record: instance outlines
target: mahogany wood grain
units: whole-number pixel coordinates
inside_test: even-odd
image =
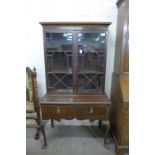
[[[103,26],[104,25],[108,26],[112,23],[110,22],[40,22],[41,25],[50,26],[61,26],[59,25],[66,26],[72,26],[70,25],[75,26]]]
[[[100,89],[96,88],[98,89],[89,88],[93,90],[90,90],[92,92],[98,91],[96,92],[102,92],[104,93],[105,80],[106,66],[107,38],[107,34],[108,26],[112,23],[110,22],[40,22],[43,28],[44,47],[44,51],[45,67],[46,77],[47,93],[57,93],[62,92],[66,93],[77,94],[81,91],[79,88],[79,75],[81,75],[82,70],[79,69],[79,57],[78,53],[79,53],[78,33],[84,33],[82,34],[93,33],[105,33],[104,44],[105,47],[100,51],[104,52],[102,63],[99,65],[104,68],[99,72],[101,73],[103,77],[102,82],[99,81],[103,87]],[[49,46],[48,44],[52,45],[52,44],[47,38],[46,34],[52,34],[55,33],[72,33],[72,39],[70,44],[71,48],[72,57],[71,61],[72,61],[71,73],[72,77],[68,76],[68,73],[66,69],[63,70],[62,67],[59,72],[56,67],[51,71],[49,68],[53,67],[52,62],[54,60],[49,60],[49,56],[47,44]],[[62,71],[62,74],[58,76],[62,76],[63,72],[65,72],[64,75],[67,75],[66,77],[66,81],[67,81],[67,77],[71,78],[71,82],[67,82],[68,86],[66,83],[65,88],[55,87],[59,85],[58,84],[54,85],[52,81],[54,81],[55,78],[54,78],[52,73],[57,74],[60,74]],[[96,74],[97,70],[89,71],[89,69],[86,69],[84,73],[88,72],[88,73],[90,77],[91,73]],[[93,63],[93,60],[90,61]],[[58,79],[56,78],[56,80],[60,80]],[[89,92],[89,90],[85,91]]]
[[[73,119],[75,116],[75,111],[73,106],[63,106],[49,105],[45,105],[41,107],[42,111],[42,119],[48,119],[52,118],[57,119]]]
[[[90,121],[99,120],[101,125],[101,121],[105,122],[106,130],[104,142],[105,142],[105,146],[107,143],[107,138],[110,127],[109,118],[109,111],[111,102],[105,94],[93,94],[95,95],[89,94],[74,95],[64,94],[66,95],[58,94],[47,94],[40,100],[40,104],[42,115],[42,119],[45,120],[52,119],[58,120],[65,119],[69,120],[75,118],[79,120],[82,120],[89,119]]]
[[[47,76],[52,73],[48,66],[52,64],[48,64],[48,58],[49,52],[47,55],[48,48],[44,46],[45,65],[47,92],[47,94],[41,98],[39,102],[41,109],[42,115],[42,119],[45,120],[51,119],[52,120],[71,119],[75,118],[79,120],[89,119],[90,121],[99,120],[101,125],[104,121],[105,126],[106,124],[105,144],[107,143],[107,138],[110,127],[109,116],[109,111],[111,102],[108,98],[104,93],[105,78],[106,68],[106,47],[107,33],[108,27],[112,22],[39,22],[43,26],[44,44],[45,46],[47,39],[46,34],[49,33],[68,33],[68,32],[72,33],[72,39],[73,37],[72,44],[72,71],[71,73],[73,76],[71,87],[74,90],[69,90],[62,92],[62,87],[61,90],[52,91],[53,85],[49,85],[52,80]],[[79,71],[78,52],[79,54],[78,33],[84,33],[104,33],[105,39],[104,37],[105,43],[104,41],[105,46],[104,50],[102,49],[104,53],[104,60],[102,60],[103,64],[101,65],[102,69],[100,74],[103,74],[102,84],[102,88],[101,90],[97,88],[96,94],[92,88],[91,93],[82,93],[80,94],[78,82],[79,74],[83,70]],[[84,74],[88,73],[89,74],[94,74],[94,70],[90,71],[86,69]],[[87,77],[88,82],[92,80]],[[95,75],[97,71],[95,68]],[[46,140],[44,144],[47,145]],[[57,72],[55,70],[53,73]],[[42,125],[42,130],[44,127]],[[43,131],[45,136],[44,130]],[[89,92],[89,90],[86,91]]]
[[[80,104],[78,105],[83,104],[81,105],[86,104],[87,106],[87,104],[91,105],[89,104],[102,104],[100,105],[106,104],[110,104],[110,102],[108,98],[105,94],[81,94],[77,95],[69,94],[47,94],[42,98],[40,100],[40,104],[62,104],[62,105],[66,104],[75,105]]]
[[[108,117],[108,110],[107,108],[109,107],[103,106],[77,106],[76,109],[76,118],[80,120],[88,118],[90,121],[99,120],[106,120]],[[92,113],[91,111],[92,108]]]
[[[48,119],[52,118],[59,119],[57,118],[71,119],[75,118],[80,119],[101,120],[108,120],[109,111],[110,101],[109,101],[107,96],[103,94],[101,95],[89,95],[91,94],[83,95],[72,95],[50,94],[46,94],[40,101],[41,108],[42,112],[42,115],[43,119]],[[59,112],[57,112],[57,111],[59,107]],[[91,111],[92,109],[92,113]]]

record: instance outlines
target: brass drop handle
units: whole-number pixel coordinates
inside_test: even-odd
[[[94,113],[94,109],[92,105],[90,108],[90,114],[93,114]]]
[[[57,106],[56,111],[58,113],[60,113],[60,106]]]

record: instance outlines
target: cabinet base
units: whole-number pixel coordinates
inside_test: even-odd
[[[125,155],[123,154],[127,151],[129,151],[129,146],[127,145],[119,145],[115,137],[115,136],[112,131],[110,131],[114,141],[115,145],[115,149],[116,155]]]

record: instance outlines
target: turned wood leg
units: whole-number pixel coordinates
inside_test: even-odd
[[[111,122],[107,121],[104,123],[106,127],[105,135],[104,142],[105,147],[107,147],[107,140],[110,128],[110,123]]]
[[[45,149],[47,146],[47,141],[46,134],[44,128],[45,124],[42,123],[41,126],[41,130],[43,137],[44,142],[42,146],[42,149]]]
[[[53,129],[54,125],[54,121],[55,120],[51,119],[51,126]]]
[[[103,121],[99,120],[99,128],[103,127],[102,126],[102,122]]]

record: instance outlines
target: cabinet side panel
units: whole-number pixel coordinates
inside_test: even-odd
[[[122,50],[123,40],[123,33],[124,17],[124,13],[125,3],[123,2],[122,4],[118,9],[117,29],[116,43],[115,50],[115,59],[114,68],[114,72],[118,74],[120,73],[121,65]]]
[[[113,73],[113,79],[112,88],[111,99],[112,103],[111,107],[110,116],[112,131],[116,139],[118,144],[121,145],[128,145],[129,143],[129,112],[124,110],[124,102],[122,96],[122,94],[119,81],[119,76],[115,73]]]
[[[121,92],[119,85],[119,76],[114,73],[113,74],[112,90],[111,97],[112,104],[111,107],[110,114],[111,128],[114,135],[117,141],[117,143],[120,143],[121,141],[121,131],[122,117],[122,113],[121,108],[120,108],[122,103],[121,96],[120,92]]]
[[[121,136],[121,143],[119,144],[125,145],[129,145],[129,112],[127,111],[123,111],[122,123]]]
[[[124,43],[123,48],[124,46],[123,51],[124,55],[123,70],[125,72],[129,72],[129,46],[128,42],[129,38],[129,31],[128,27],[129,23],[129,2],[130,1],[126,0],[125,9],[124,25],[124,38],[123,42],[124,40],[123,45]]]

